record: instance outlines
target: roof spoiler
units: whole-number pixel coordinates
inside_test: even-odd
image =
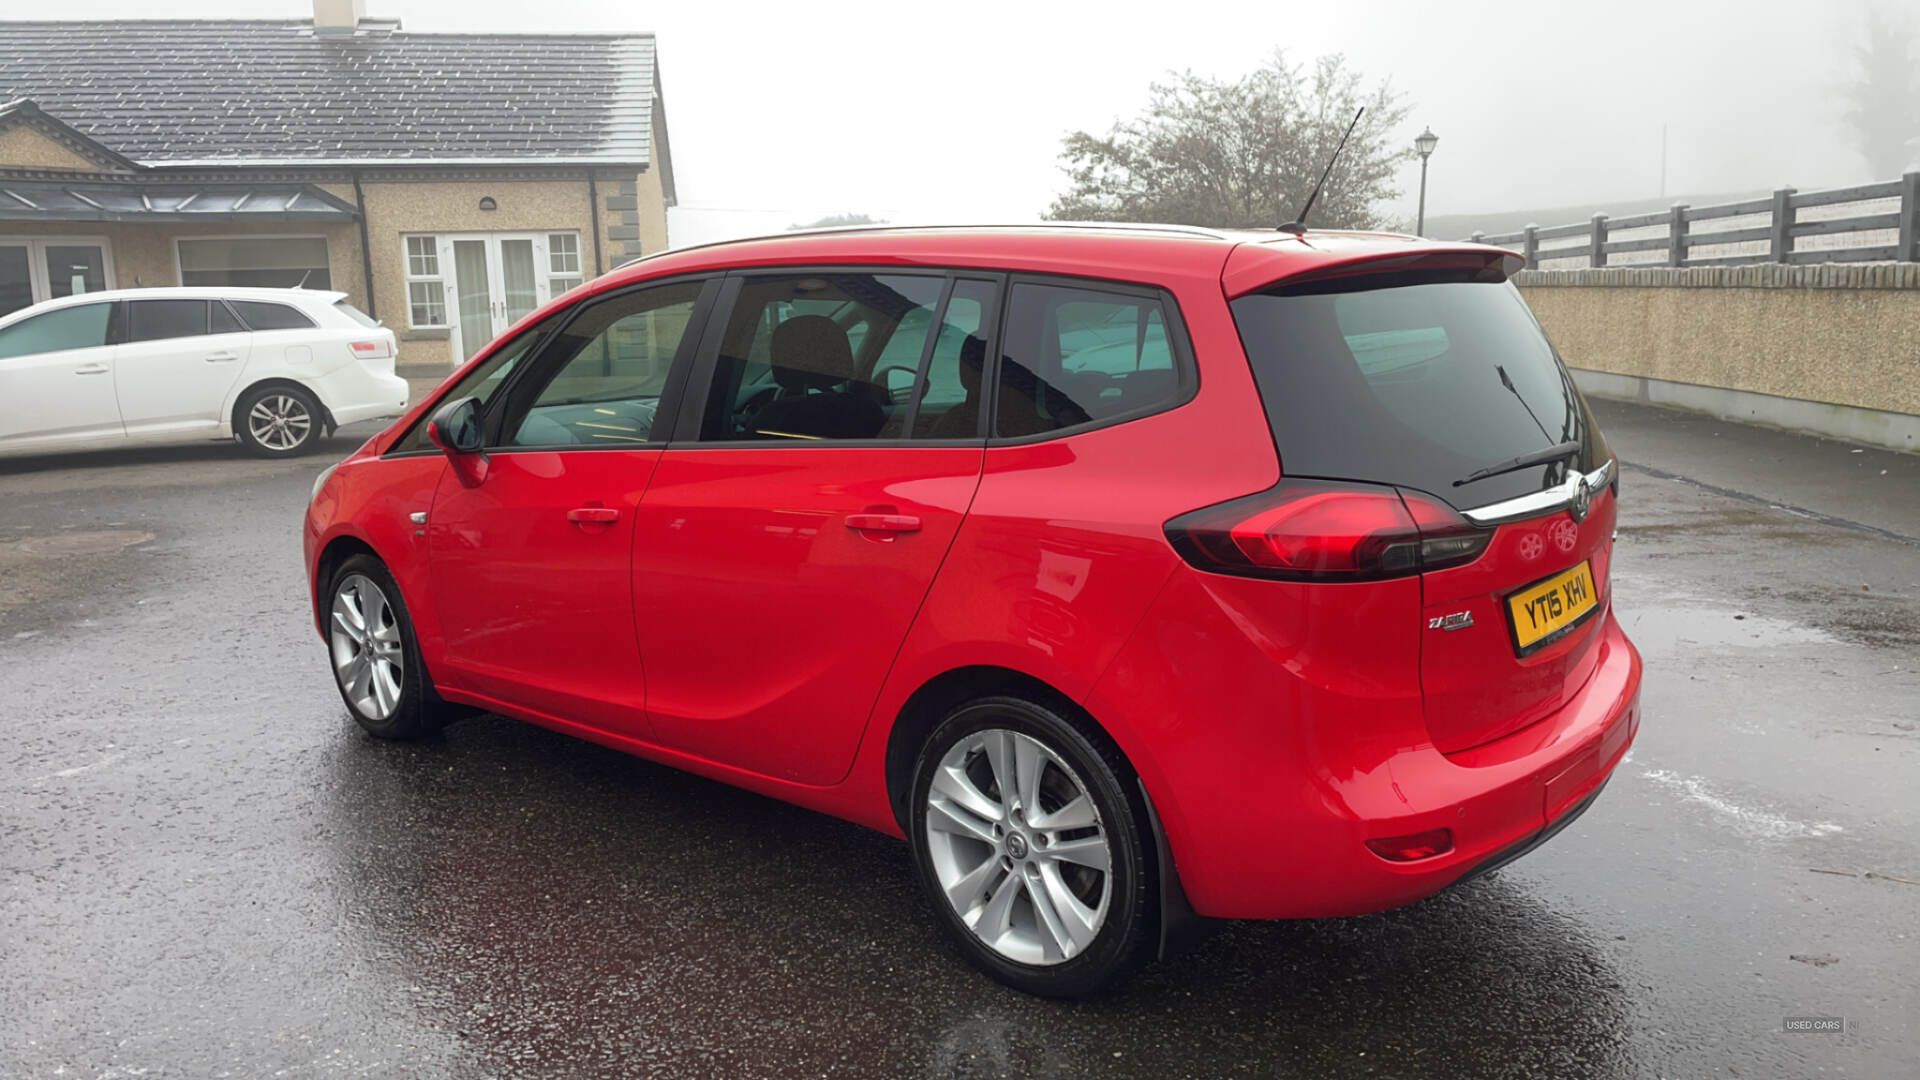
[[[1285,273],[1286,267],[1297,260],[1273,252],[1265,245],[1242,245],[1234,254],[1249,252],[1253,258],[1231,259],[1222,277],[1223,288],[1230,299],[1256,292],[1299,294],[1345,291],[1353,287],[1355,278],[1368,277],[1370,286],[1440,282],[1503,282],[1526,265],[1523,257],[1508,250],[1484,246],[1466,246],[1414,252],[1371,252],[1333,263],[1316,263],[1296,273]]]

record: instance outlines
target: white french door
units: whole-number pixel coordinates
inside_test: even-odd
[[[448,288],[454,297],[454,310],[449,314],[456,360],[465,360],[549,298],[549,255],[547,234],[500,234],[451,234],[440,237],[442,265],[452,268]]]
[[[113,288],[113,277],[109,250],[105,239],[89,237],[0,238],[0,316],[44,300]]]

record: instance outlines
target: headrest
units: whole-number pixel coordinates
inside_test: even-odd
[[[958,357],[958,379],[966,392],[970,397],[980,389],[985,359],[985,339],[976,335],[969,335],[963,340]]]
[[[846,332],[829,317],[818,315],[801,315],[788,320],[775,327],[770,344],[770,358],[775,381],[785,389],[824,389],[853,378],[855,374],[853,356]]]

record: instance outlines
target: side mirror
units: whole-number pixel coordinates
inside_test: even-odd
[[[467,397],[445,403],[434,412],[428,422],[427,437],[447,456],[465,486],[474,486],[484,480],[487,470],[487,459],[482,450],[483,441],[478,398]]]
[[[478,453],[482,445],[478,398],[467,397],[445,403],[437,409],[429,420],[428,435],[430,440],[446,454],[453,455]]]

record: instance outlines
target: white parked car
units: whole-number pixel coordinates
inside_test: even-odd
[[[310,449],[325,431],[353,422],[402,413],[407,406],[408,384],[394,373],[396,341],[392,332],[346,302],[341,292],[233,287],[168,287],[106,291],[58,298],[0,317],[0,455],[233,438],[260,456],[288,457]]]

